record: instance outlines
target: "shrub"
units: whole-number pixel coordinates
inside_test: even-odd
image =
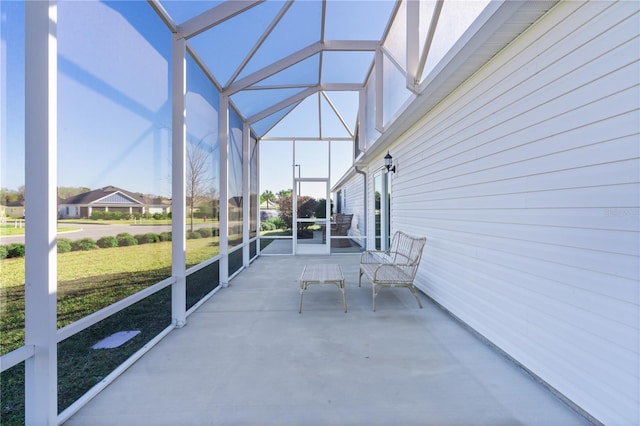
[[[201,238],[201,234],[196,231],[188,231],[186,235],[186,239],[197,239]]]
[[[284,229],[286,228],[286,224],[284,220],[280,217],[272,217],[268,219],[264,222],[272,224],[274,227],[274,229]]]
[[[90,219],[95,220],[104,219],[105,217],[105,212],[101,211],[92,211],[90,218]]]
[[[260,226],[260,230],[263,231],[271,231],[276,229],[275,225],[272,222],[268,221],[264,221],[266,222],[261,222]]]
[[[213,232],[211,228],[201,228],[196,231],[197,232],[201,235],[202,238],[207,238],[212,237],[213,233]]]
[[[172,241],[172,233],[170,232],[163,232],[159,234],[160,240],[161,241]]]
[[[25,245],[21,243],[12,243],[7,246],[7,258],[15,258],[24,257],[25,255]]]
[[[126,215],[122,212],[116,211],[114,212],[108,212],[109,214],[109,218],[113,220],[119,220],[126,219],[128,218],[128,214]]]
[[[92,250],[98,248],[97,244],[96,243],[93,239],[89,238],[83,238],[72,243],[72,251],[83,251]]]
[[[107,248],[118,247],[118,241],[116,237],[110,236],[105,236],[97,240],[97,245],[101,248]]]
[[[0,246],[0,259],[4,259],[8,257],[8,250],[6,246]]]
[[[146,233],[148,234],[138,234],[133,237],[137,240],[138,244],[142,244],[153,243],[160,241],[160,237],[156,234],[150,233]]]
[[[116,236],[117,242],[118,240],[118,247],[137,245],[138,243],[137,239],[133,236],[131,234],[125,233],[121,233]]]
[[[58,238],[57,241],[57,252],[59,253],[63,253],[70,252],[72,249],[72,244],[71,240],[63,238]]]

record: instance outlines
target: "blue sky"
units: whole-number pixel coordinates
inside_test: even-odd
[[[170,196],[171,152],[170,56],[171,42],[170,32],[145,1],[107,2],[63,2],[58,3],[58,185],[96,188],[108,185],[115,185],[132,191]],[[1,117],[0,186],[14,190],[24,183],[24,2],[1,0],[0,5],[2,48]],[[190,105],[196,105],[187,119],[190,140],[198,140],[217,128],[216,100],[201,94],[212,88],[205,79],[195,79],[190,82]],[[274,149],[262,149],[263,162],[261,190],[269,189],[275,192],[292,187],[293,164],[281,164],[282,159],[292,155],[276,145]],[[300,105],[301,109],[273,129],[276,136],[305,135],[315,124],[305,119],[306,115],[317,115],[318,95]],[[337,180],[350,164],[351,150],[343,143],[336,143],[332,164],[332,181]],[[203,2],[164,2],[170,13],[174,10],[185,16],[175,16],[178,23],[205,9]],[[355,123],[355,108],[357,97],[354,93],[330,93],[334,105],[353,110],[345,118],[349,124]],[[338,136],[347,135],[336,118],[331,118],[327,102],[321,98],[320,103],[325,118],[323,128],[326,135],[330,125]],[[302,164],[303,176],[326,177],[326,168],[316,170],[313,160],[300,158],[296,161]],[[328,13],[335,15],[339,25],[341,15],[359,6],[357,2],[334,2]],[[341,26],[327,30],[327,36],[350,38]],[[298,13],[305,9],[318,7],[318,2],[301,2]],[[361,37],[369,37],[370,26],[360,24]],[[225,56],[225,43],[218,43],[217,58]],[[275,14],[282,5],[279,1],[269,5],[270,13]],[[306,148],[298,142],[298,154],[314,159],[305,152]],[[262,66],[258,55],[248,68]],[[220,71],[230,76],[232,68]],[[194,46],[201,42],[193,39]],[[232,56],[241,59],[243,55]]]

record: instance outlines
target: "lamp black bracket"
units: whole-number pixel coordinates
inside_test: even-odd
[[[396,173],[396,167],[394,164],[393,166],[392,157],[388,151],[384,158],[385,163],[384,165],[387,171],[387,172],[391,172]]]

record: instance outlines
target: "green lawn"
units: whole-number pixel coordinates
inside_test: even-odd
[[[149,244],[58,254],[58,327],[63,327],[166,278],[171,275],[171,242]],[[58,406],[60,411],[67,407],[153,338],[171,323],[171,288],[166,288],[65,340],[58,345]],[[24,345],[24,258],[0,260],[0,353],[3,354]],[[24,365],[20,364],[2,373],[0,379],[1,385],[0,425],[24,424]],[[190,307],[200,298],[217,286],[217,262],[187,277],[187,302]],[[218,254],[217,238],[187,240],[187,266],[195,265]],[[121,330],[140,330],[140,334],[119,348],[106,350],[92,350],[91,346],[104,337]]]
[[[171,264],[171,242],[71,252],[58,254],[58,327],[64,326],[170,276]],[[0,260],[0,353],[4,354],[23,345],[24,311],[24,257]],[[194,265],[218,254],[218,247],[213,244],[214,238],[187,240],[187,265]]]

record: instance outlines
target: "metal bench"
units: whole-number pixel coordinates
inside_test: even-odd
[[[375,311],[375,300],[380,287],[404,287],[409,289],[416,299],[421,309],[422,305],[414,285],[414,280],[421,258],[426,239],[425,237],[419,238],[413,237],[401,231],[397,231],[392,238],[390,247],[387,251],[370,250],[362,253],[360,262],[359,287],[361,286],[362,276],[366,275],[372,284],[373,298],[373,311]]]

